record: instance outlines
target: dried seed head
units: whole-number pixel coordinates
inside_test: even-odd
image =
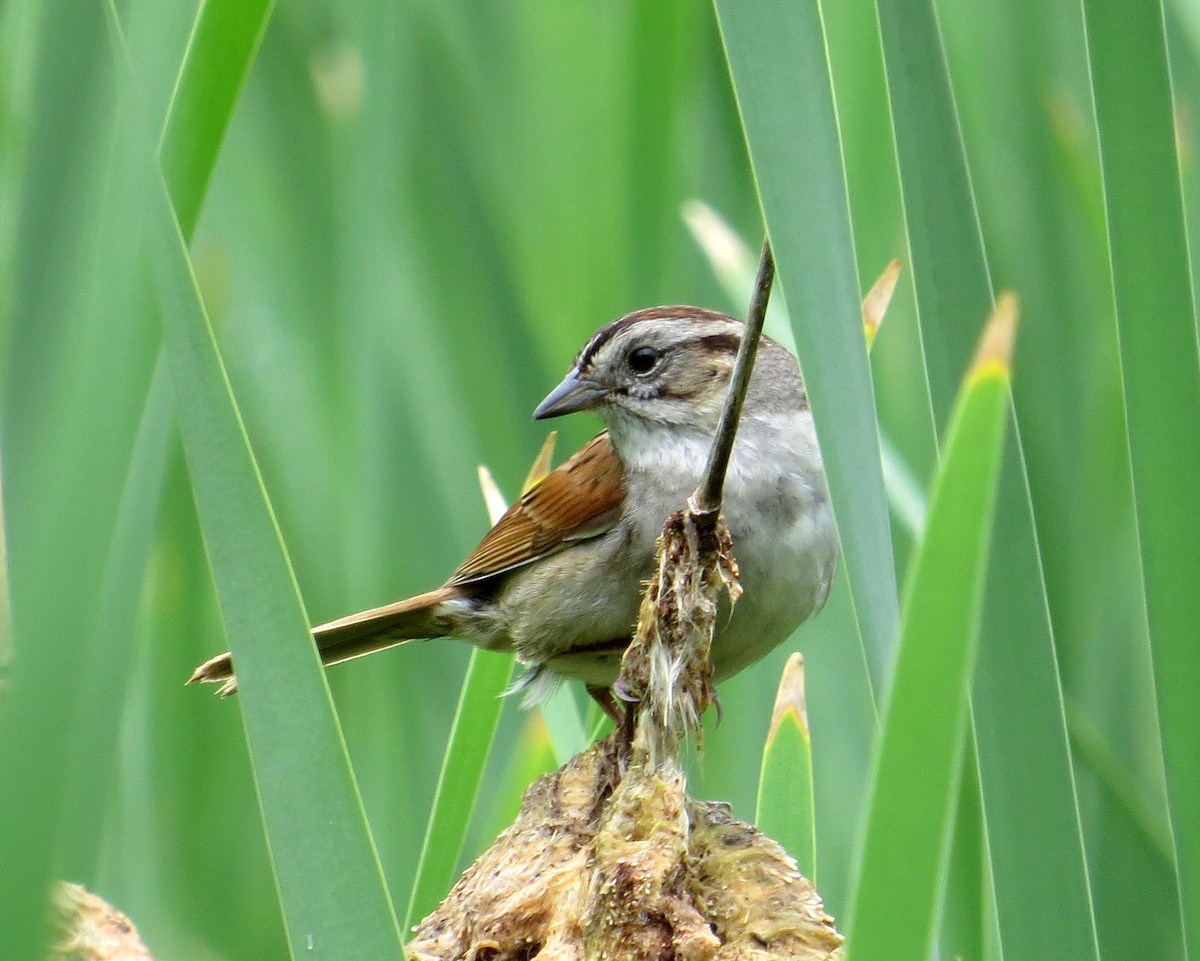
[[[613,736],[531,785],[517,820],[465,874],[439,908],[421,923],[406,950],[411,961],[458,958],[493,961],[581,961],[585,958],[695,959],[699,961],[753,961],[841,958],[841,940],[815,891],[778,844],[732,816],[723,804],[697,802],[686,795],[683,775],[632,764],[621,776],[621,749]]]

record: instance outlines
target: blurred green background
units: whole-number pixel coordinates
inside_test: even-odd
[[[707,3],[285,0],[275,6],[221,147],[190,249],[196,275],[309,615],[314,623],[435,586],[488,527],[475,466],[486,464],[513,497],[546,432],[528,416],[593,329],[636,307],[683,301],[743,313],[747,304],[724,289],[681,215],[688,200],[706,202],[756,250],[764,229],[714,12]],[[160,338],[152,285],[139,282],[140,193],[112,184],[123,157],[100,130],[120,70],[101,6],[79,16],[53,0],[0,6],[0,422],[18,654],[23,610],[56,608],[58,649],[42,651],[63,673],[29,695],[64,724],[115,724],[112,756],[67,759],[67,779],[45,785],[48,808],[67,825],[54,843],[54,873],[87,884],[132,916],[157,957],[279,959],[288,956],[237,703],[181,686],[196,663],[227,648],[182,449],[170,425],[161,477],[134,511],[150,539],[134,634],[112,660],[73,649],[70,625],[96,602],[72,593],[89,575],[53,566],[74,531],[102,557],[115,528],[88,504],[116,503]],[[1014,388],[1065,704],[1102,954],[1180,958],[1178,916],[1132,498],[1095,129],[1079,5],[1068,2],[937,3],[994,285],[1018,291],[1023,303]],[[784,647],[722,688],[725,717],[692,767],[692,790],[752,819],[761,751],[780,668],[791,649],[804,651],[814,748],[819,888],[832,915],[847,909],[875,721],[850,600],[841,581],[825,612]],[[420,643],[332,670],[329,678],[390,891],[403,911],[469,650],[462,644]],[[865,288],[894,256],[909,261],[874,5],[864,0],[824,6],[859,271]],[[921,487],[937,461],[911,278],[906,272],[871,357],[881,430]],[[122,4],[137,101],[149,131],[161,129],[198,8],[192,1]],[[512,815],[523,783],[554,764],[543,722],[507,701],[474,814],[465,859],[480,852]],[[1200,18],[1194,3],[1167,4],[1184,198],[1195,213],[1195,126]],[[558,424],[560,458],[594,434],[598,424],[581,415]],[[913,533],[894,515],[897,572],[903,577]],[[47,545],[45,565],[25,565],[17,552]],[[991,571],[988,590],[1004,595],[1006,571]],[[57,496],[80,512],[48,517]],[[972,338],[984,317],[962,318]]]

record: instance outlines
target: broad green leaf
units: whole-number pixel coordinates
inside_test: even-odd
[[[781,676],[770,728],[763,751],[755,823],[760,830],[780,843],[796,860],[802,874],[816,884],[816,843],[811,739],[805,703],[803,657],[795,652],[789,658]]]
[[[889,691],[877,753],[856,892],[848,927],[848,949],[858,961],[885,959],[924,961],[932,949],[956,808],[990,532],[1009,394],[1009,365],[1016,318],[1016,301],[1006,296],[989,323],[955,409],[932,494],[924,537],[917,548],[907,582],[894,680]]]
[[[843,555],[875,696],[886,686],[897,619],[896,581],[871,382],[861,322],[860,297],[840,145],[819,6],[778,2],[742,3],[718,0],[715,4],[760,199],[810,396],[840,533]]]
[[[320,663],[309,633],[309,624],[191,271],[185,244],[163,183],[154,221],[153,252],[179,419],[206,544],[239,679],[239,696],[264,820],[293,956],[366,959],[402,956],[399,934]]]
[[[1097,947],[1074,781],[1063,716],[1063,698],[1019,430],[1013,429],[1002,464],[978,663],[972,706],[985,820],[1003,952],[1023,960],[1095,957]],[[957,380],[971,349],[971,335],[963,319],[987,314],[992,299],[991,281],[942,39],[933,2],[877,1],[908,239],[935,423],[944,432]],[[1046,866],[1031,873],[1030,863]]]
[[[321,671],[316,671],[316,699],[309,710],[280,710],[304,685],[289,690],[286,680],[258,705],[258,694],[246,685],[256,666],[238,653],[243,705],[258,789],[293,954],[302,949],[333,957],[371,957],[398,950],[398,931]],[[293,665],[313,660],[305,616],[258,477],[190,273],[184,246],[174,256],[160,247],[155,251],[168,334],[166,348],[173,371],[186,448],[224,614],[235,652],[238,632],[280,639],[292,619],[305,640]],[[164,143],[170,145],[171,122],[194,128],[195,116],[180,121],[178,112],[203,100],[204,128],[211,138],[190,141],[190,156],[171,156],[167,166],[178,173],[171,201],[198,202],[241,81],[265,22],[266,7],[248,8],[234,31],[224,18],[201,15],[192,39],[190,69],[185,64]],[[160,245],[179,244],[184,233],[167,229],[174,222],[165,202],[158,217]],[[305,805],[295,805],[293,784],[308,777],[316,784]],[[256,649],[260,666],[279,673],[280,663],[267,649]],[[279,600],[290,593],[294,605],[291,611]],[[255,622],[259,612],[271,612],[264,624]],[[339,886],[332,890],[326,879],[339,877]],[[227,461],[242,456],[239,470]],[[279,723],[285,712],[292,724]],[[213,58],[213,44],[223,48]]]
[[[1101,159],[1113,289],[1119,338],[1146,610],[1154,668],[1170,815],[1187,954],[1200,956],[1200,757],[1195,748],[1200,727],[1200,654],[1196,642],[1196,598],[1200,592],[1200,442],[1200,390],[1195,309],[1176,141],[1176,122],[1162,4],[1083,2]]]

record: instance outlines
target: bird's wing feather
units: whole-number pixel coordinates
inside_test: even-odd
[[[602,432],[587,445],[530,489],[504,514],[475,550],[450,578],[446,586],[465,585],[508,571],[554,553],[573,542],[599,536],[614,527],[620,517],[624,493],[622,464],[606,431]]]
[[[571,543],[603,534],[618,522],[624,494],[622,465],[605,431],[527,491],[499,520],[471,555],[442,588],[383,607],[357,613],[312,629],[324,663],[337,663],[416,638],[440,636],[449,629],[440,613],[443,603],[456,597],[460,586],[473,584],[557,552]],[[226,653],[201,665],[192,676],[191,681],[225,681],[220,693],[230,694],[237,690],[231,655]]]

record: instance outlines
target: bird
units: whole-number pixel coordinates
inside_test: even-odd
[[[668,516],[683,507],[700,481],[719,421],[745,325],[727,314],[692,306],[662,306],[633,311],[598,329],[578,352],[567,375],[532,412],[536,421],[588,410],[599,416],[606,429],[515,501],[444,584],[434,590],[322,624],[311,631],[324,664],[336,664],[419,639],[455,637],[490,651],[513,652],[527,670],[513,689],[524,690],[526,705],[540,703],[563,677],[580,680],[608,713],[616,716],[611,690],[635,627],[643,588],[653,573],[657,538]],[[762,337],[726,475],[722,513],[731,536],[744,592],[734,607],[720,610],[711,650],[714,684],[735,674],[776,648],[826,602],[838,560],[837,531],[804,382],[796,359],[776,341]],[[226,652],[201,664],[188,681],[220,682],[226,696],[238,690],[232,657]]]

